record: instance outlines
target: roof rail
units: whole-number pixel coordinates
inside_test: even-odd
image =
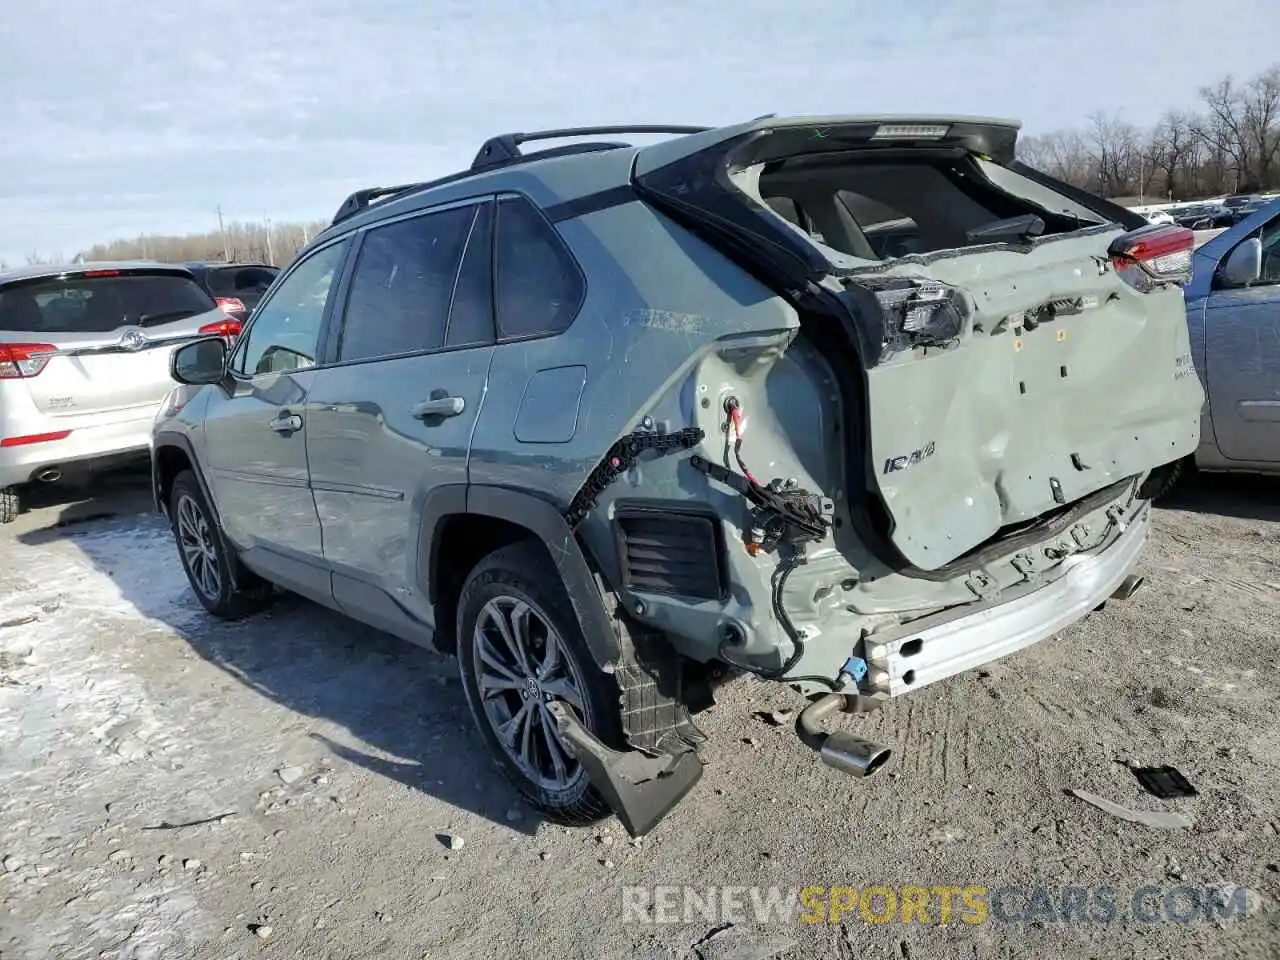
[[[391,196],[408,192],[420,188],[426,184],[414,183],[395,186],[366,188],[353,193],[344,200],[333,217],[332,223],[335,224],[360,212],[376,201],[385,199]]]
[[[558,129],[525,133],[510,133],[491,138],[484,143],[469,170],[445,176],[436,180],[358,190],[346,198],[333,217],[331,226],[356,215],[375,203],[420,190],[462,179],[476,173],[524,161],[626,147],[630,144],[615,142],[597,142],[570,144],[526,154],[520,153],[520,144],[536,141],[586,136],[625,133],[654,134],[688,134],[702,132],[712,128],[697,126],[665,125],[622,125]]]
[[[587,136],[623,134],[690,134],[703,132],[712,128],[698,126],[676,125],[614,125],[547,130],[525,133],[510,133],[492,137],[483,144],[471,166],[471,171],[476,172],[514,162],[525,156],[519,149],[521,144],[535,141]],[[577,149],[567,148],[560,150],[539,152],[536,156],[565,152],[583,152],[587,150],[610,149],[627,145],[618,143],[594,144],[576,145]]]

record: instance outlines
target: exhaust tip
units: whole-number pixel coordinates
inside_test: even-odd
[[[1122,601],[1126,600],[1133,596],[1143,585],[1145,581],[1144,577],[1140,575],[1130,574],[1123,580],[1121,584],[1111,596],[1114,599]]]
[[[60,470],[56,468],[46,468],[35,475],[36,480],[43,483],[54,483],[61,479],[62,475]]]
[[[829,733],[819,752],[822,762],[828,766],[855,777],[862,778],[871,777],[883,767],[891,757],[891,749],[882,745],[842,731]]]

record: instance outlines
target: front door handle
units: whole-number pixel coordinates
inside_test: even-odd
[[[465,409],[465,401],[463,397],[457,396],[438,396],[416,404],[411,411],[413,417],[422,420],[451,417],[462,414]]]
[[[269,422],[268,426],[275,432],[283,434],[288,434],[302,430],[303,422],[301,416],[284,413]]]

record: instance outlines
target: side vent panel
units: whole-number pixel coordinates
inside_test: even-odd
[[[676,596],[698,600],[723,600],[727,594],[721,526],[717,519],[702,512],[685,511],[665,505],[661,508],[633,506],[617,507],[614,521],[621,563],[624,588],[630,591]]]

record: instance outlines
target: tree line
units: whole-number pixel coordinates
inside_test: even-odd
[[[184,235],[148,235],[97,244],[79,252],[74,259],[86,261],[146,259],[168,262],[201,261],[253,262],[286,265],[311,239],[328,226],[327,220],[304,223],[274,223],[266,221],[261,223],[247,222],[231,222],[219,229],[205,233]],[[28,257],[29,263],[41,260]]]
[[[1167,110],[1151,128],[1125,122],[1118,114],[1093,113],[1084,127],[1021,138],[1018,145],[1019,159],[1043,172],[1105,197],[1140,197],[1150,201],[1195,199],[1233,193],[1250,193],[1280,188],[1280,63],[1243,82],[1229,75],[1199,91],[1199,102],[1194,109]]]

